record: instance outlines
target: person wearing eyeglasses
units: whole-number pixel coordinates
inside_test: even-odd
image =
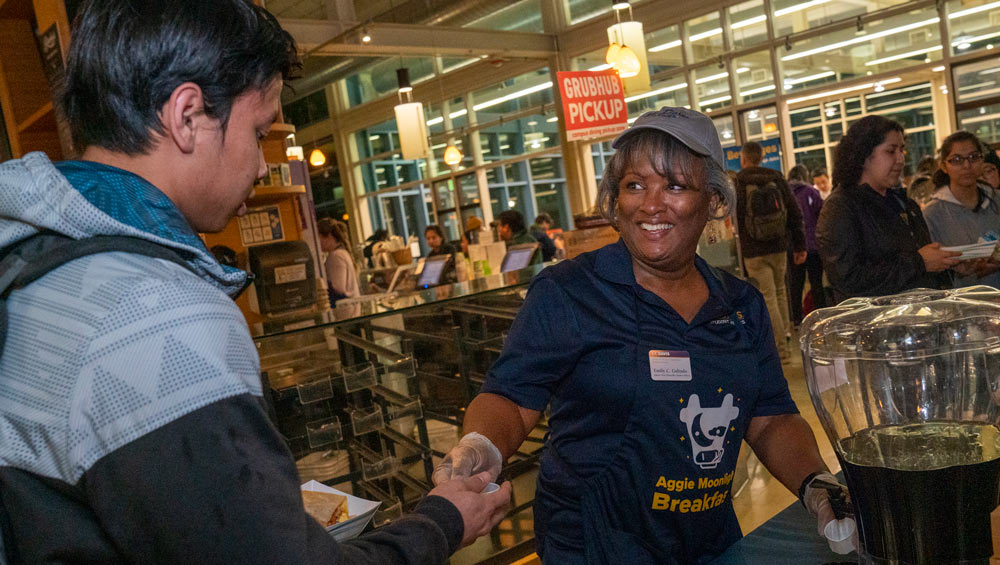
[[[1000,204],[993,190],[979,183],[984,163],[982,145],[975,135],[966,131],[958,131],[947,137],[940,148],[940,167],[934,174],[935,185],[939,187],[934,193],[930,202],[923,211],[932,239],[946,246],[964,245],[983,241],[992,241],[1000,238]],[[1000,286],[1000,264],[987,258],[964,260],[952,269],[956,274],[953,285],[959,287],[975,284],[985,284],[996,287]]]
[[[941,244],[932,240],[920,208],[899,186],[905,159],[905,139],[902,124],[879,115],[869,115],[852,124],[836,148],[833,180],[834,190],[824,204],[818,221],[816,235],[823,266],[833,287],[836,303],[848,297],[889,295],[916,288],[947,288],[952,282],[945,271],[958,263],[958,253],[941,249]]]

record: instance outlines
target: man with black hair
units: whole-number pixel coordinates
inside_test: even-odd
[[[0,562],[327,563],[443,562],[460,546],[489,531],[504,515],[510,496],[509,484],[493,494],[480,494],[488,482],[484,475],[440,485],[410,514],[357,539],[340,545],[304,510],[295,461],[263,409],[259,360],[245,320],[232,299],[248,285],[247,273],[219,263],[196,234],[223,230],[233,215],[243,214],[254,180],[268,171],[259,144],[277,118],[283,81],[298,64],[294,42],[273,16],[246,0],[90,0],[81,7],[75,25],[60,103],[83,159],[53,164],[40,152],[0,165],[0,249],[19,244],[44,230],[80,240],[101,236],[130,236],[162,251],[169,259],[124,252],[102,252],[69,261],[7,296],[0,377]],[[8,252],[0,270],[24,266],[6,260],[20,256]]]
[[[510,209],[502,212],[498,215],[496,220],[497,232],[500,238],[505,241],[508,248],[512,246],[530,243],[537,243],[536,239],[531,236],[527,231],[525,224],[524,216],[517,210]],[[541,254],[536,250],[529,264],[533,265],[541,263],[542,259]]]
[[[553,220],[549,214],[543,212],[536,216],[534,223],[529,227],[529,233],[540,245],[541,256],[543,262],[547,262],[553,259],[556,253],[556,246],[554,241],[546,234],[553,224]]]
[[[748,141],[741,149],[741,169],[736,177],[737,213],[740,246],[746,272],[755,282],[764,297],[774,332],[774,338],[782,359],[788,359],[791,354],[785,337],[791,325],[786,287],[787,251],[790,247],[793,253],[793,261],[796,265],[804,262],[807,255],[804,227],[801,211],[787,183],[779,171],[762,167],[763,149],[759,143]]]

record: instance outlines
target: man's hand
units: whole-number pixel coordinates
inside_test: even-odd
[[[485,436],[475,432],[464,435],[460,441],[445,457],[432,474],[432,481],[436,485],[453,478],[468,477],[481,472],[489,472],[488,482],[494,482],[500,473],[502,462],[502,456],[497,447]]]
[[[803,264],[807,258],[807,251],[800,251],[798,252],[793,252],[793,264],[798,265]]]
[[[504,482],[498,491],[488,494],[481,493],[491,480],[489,472],[483,472],[474,476],[443,481],[427,494],[442,497],[452,503],[462,515],[464,528],[462,542],[462,547],[466,546],[487,533],[504,518],[510,506],[511,486],[510,482]]]
[[[962,254],[952,251],[947,251],[940,249],[940,243],[934,242],[920,248],[918,251],[922,258],[927,272],[939,272],[949,268],[953,267],[959,263],[957,257]]]

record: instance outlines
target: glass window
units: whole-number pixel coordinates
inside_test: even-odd
[[[985,49],[991,49],[1000,39],[1000,4],[992,0],[950,0],[948,4],[948,20],[953,54],[963,54]]]
[[[575,25],[579,23],[596,17],[612,11],[611,4],[605,0],[570,0],[567,2],[569,9],[571,25]]]
[[[767,41],[767,22],[762,0],[752,0],[727,8],[729,23],[732,35],[732,45],[734,49],[740,49],[758,44]]]
[[[458,177],[459,182],[462,192],[462,207],[464,208],[470,204],[474,204],[478,205],[480,201],[476,173],[463,175]]]
[[[564,182],[554,182],[550,183],[536,184],[535,189],[536,215],[545,212],[553,219],[553,223],[552,228],[561,228],[570,224],[566,215],[568,208],[568,199]],[[526,221],[530,224],[533,218],[526,218]]]
[[[814,86],[823,82],[841,80],[894,70],[940,58],[941,54],[938,18],[933,5],[922,9],[865,24],[862,34],[853,26],[794,43],[790,50],[779,49],[779,57],[782,63],[783,77],[787,91]]]
[[[748,102],[775,97],[775,87],[769,50],[764,50],[739,57],[734,62],[733,66],[736,73],[738,94],[741,102]]]
[[[793,128],[805,125],[817,125],[821,120],[821,113],[820,106],[810,106],[789,110],[790,124]]]
[[[793,131],[793,145],[797,148],[823,144],[823,132],[822,127],[817,127],[813,128],[807,128]]]
[[[699,109],[704,112],[730,105],[732,98],[729,87],[728,73],[724,68],[720,69],[716,63],[692,70],[692,78],[695,83],[695,93]]]
[[[493,30],[531,32],[543,32],[541,13],[540,0],[520,0],[490,11],[488,15],[464,25],[461,27],[479,28]]]
[[[396,69],[403,67],[409,69],[409,76],[411,84],[416,84],[434,76],[433,58],[409,58],[389,57],[377,61],[365,67],[357,73],[344,79],[350,107],[366,103],[390,94],[395,94],[398,89]]]
[[[723,35],[718,12],[713,12],[685,22],[692,57],[691,61],[702,61],[716,57],[724,52]]]
[[[804,151],[797,151],[794,153],[795,159],[795,164],[800,164],[806,166],[808,170],[813,171],[821,167],[829,168],[827,164],[826,154],[826,150],[821,148]]]
[[[775,36],[778,37],[815,28],[828,23],[852,18],[906,2],[908,0],[861,0],[853,2],[834,2],[827,0],[773,0]]]
[[[424,107],[425,115],[429,135],[434,136],[445,133],[446,129],[445,119],[442,112],[447,107],[448,117],[451,122],[451,130],[458,129],[468,126],[467,113],[463,97],[450,98],[450,99],[443,103],[426,106]]]
[[[564,177],[561,171],[561,158],[550,157],[548,158],[539,158],[530,160],[530,170],[532,180],[544,180]]]
[[[601,48],[573,58],[571,65],[572,70],[576,71],[591,70],[603,70],[610,67],[606,62],[605,58],[607,50],[607,45]]]
[[[777,114],[775,106],[769,106],[745,111],[741,113],[741,117],[743,125],[744,141],[758,141],[778,137],[779,133]]]
[[[720,140],[720,143],[724,146],[730,145],[734,143],[735,137],[733,122],[733,119],[731,115],[725,115],[713,118],[713,122]]]
[[[958,102],[964,102],[1000,96],[1000,84],[998,80],[1000,76],[1000,59],[991,58],[979,62],[958,66],[953,69],[955,86],[957,90],[956,97]]]
[[[664,106],[689,106],[687,83],[682,76],[676,76],[669,79],[653,83],[650,91],[640,94],[626,97],[628,115],[632,118],[637,117],[644,112],[657,109]]]
[[[552,102],[553,98],[552,90],[553,84],[550,79],[547,67],[535,71],[511,78],[485,89],[475,92],[472,99],[474,103],[473,109],[476,113],[477,122],[482,124],[498,120],[501,116]]]
[[[958,119],[960,128],[971,132],[985,142],[994,143],[1000,141],[1000,103],[998,103],[958,112]]]
[[[844,103],[847,116],[857,116],[863,113],[860,97],[849,97],[844,100]]]
[[[647,61],[651,75],[677,68],[683,66],[681,42],[679,29],[677,25],[672,25],[664,28],[645,34],[645,43],[647,47]]]
[[[300,129],[320,121],[329,117],[329,108],[326,101],[325,90],[320,90],[316,92],[288,104],[283,107],[283,112],[285,120]]]
[[[868,113],[874,113],[882,115],[888,115],[900,110],[906,110],[918,106],[927,108],[926,114],[921,113],[924,117],[919,118],[915,115],[902,122],[905,128],[911,128],[929,124],[934,120],[931,112],[932,98],[932,89],[929,82],[916,85],[903,87],[865,95],[865,100]]]

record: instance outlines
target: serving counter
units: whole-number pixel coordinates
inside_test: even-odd
[[[382,502],[372,523],[380,525],[411,509],[430,488],[433,464],[458,442],[465,407],[479,390],[486,372],[500,353],[504,338],[521,304],[531,278],[544,267],[540,265],[521,270],[401,295],[390,294],[342,301],[332,310],[267,319],[250,327],[260,355],[269,412],[296,459],[302,481],[316,480],[359,497]],[[513,511],[492,533],[454,555],[451,563],[511,562],[534,551],[532,509],[538,451],[545,431],[544,421],[505,468],[502,477],[514,485]]]

